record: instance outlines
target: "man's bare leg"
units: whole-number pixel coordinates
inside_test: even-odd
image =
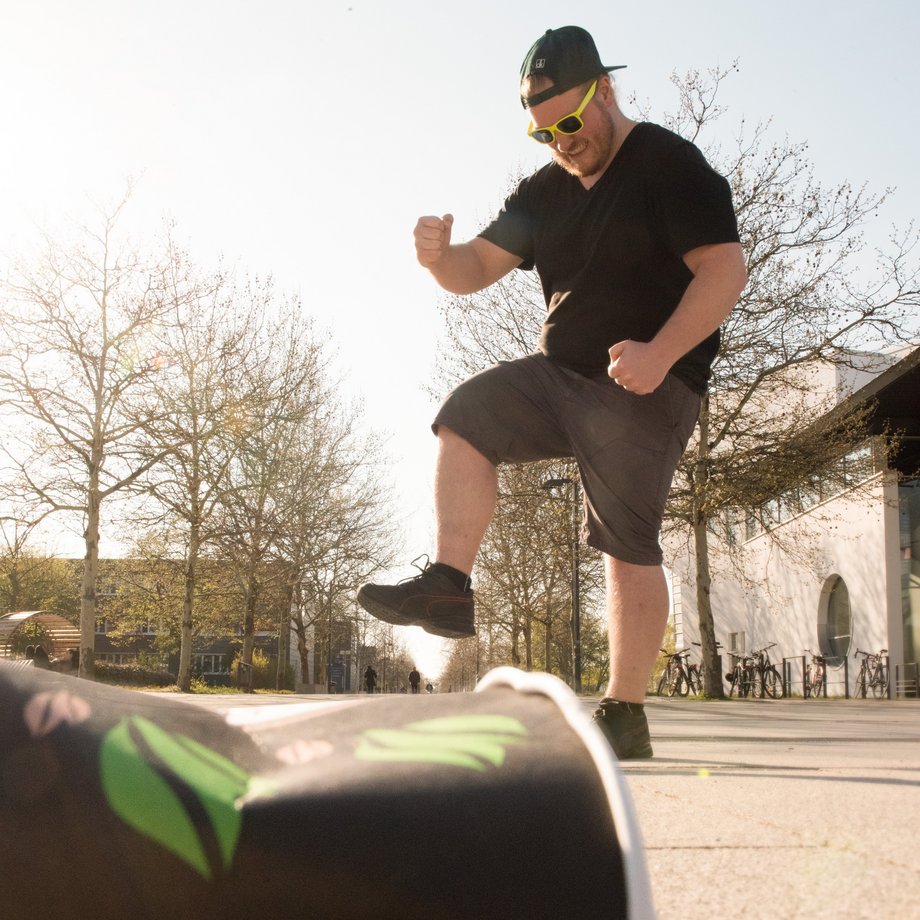
[[[630,564],[605,555],[605,570],[607,586],[608,630],[610,650],[610,679],[605,696],[625,702],[640,703],[644,700],[648,680],[656,661],[666,626],[669,607],[667,585],[662,567]]]
[[[491,462],[464,439],[447,427],[440,425],[438,429],[439,445],[435,477],[436,542],[434,560],[470,575],[483,537],[493,514],[497,495],[497,471]]]

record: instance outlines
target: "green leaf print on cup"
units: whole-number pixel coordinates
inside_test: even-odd
[[[106,734],[100,752],[100,767],[102,787],[111,808],[126,824],[170,850],[207,879],[211,879],[216,868],[230,869],[243,822],[238,800],[265,782],[252,776],[221,755],[183,735],[169,733],[143,717],[132,716],[124,719]],[[215,841],[219,858],[209,858],[206,838]]]
[[[460,715],[433,719],[409,724],[400,729],[369,729],[362,734],[355,756],[360,760],[444,764],[480,771],[486,770],[488,763],[497,768],[504,763],[508,746],[522,743],[527,734],[526,728],[515,718],[499,715]]]

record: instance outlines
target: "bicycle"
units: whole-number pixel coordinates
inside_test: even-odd
[[[865,652],[857,649],[853,657],[864,656],[856,681],[856,690],[855,694],[857,698],[867,698],[869,691],[876,698],[887,696],[889,679],[888,670],[885,661],[888,651],[887,649],[882,649],[876,654]]]
[[[731,672],[726,675],[726,680],[730,683],[729,696],[737,695],[741,698],[747,698],[747,695],[755,694],[755,680],[759,680],[759,674],[756,669],[753,658],[748,655],[733,655],[735,663]]]
[[[664,649],[660,650],[668,656],[665,668],[658,682],[656,691],[659,696],[667,695],[672,698],[675,694],[686,697],[689,693],[698,694],[702,693],[702,682],[698,664],[690,661],[689,649],[684,649],[677,652],[669,652]]]
[[[826,660],[824,656],[816,654],[809,649],[804,650],[811,655],[811,661],[808,665],[804,679],[803,694],[806,699],[810,697],[819,697],[826,690],[825,686],[826,678]]]
[[[768,650],[776,646],[775,642],[767,646],[751,653],[754,671],[752,686],[753,695],[757,698],[765,696],[776,699],[782,698],[784,691],[782,676],[777,668],[770,660]]]

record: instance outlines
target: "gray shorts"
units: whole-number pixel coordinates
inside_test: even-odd
[[[661,565],[662,559],[659,537],[664,507],[676,467],[694,428],[700,408],[701,397],[671,373],[654,393],[642,396],[625,391],[605,375],[590,379],[556,364],[540,353],[485,369],[454,389],[441,406],[432,427],[435,432],[442,424],[461,436],[494,464],[574,457],[578,465],[585,494],[584,538],[588,544],[613,557],[634,564]]]

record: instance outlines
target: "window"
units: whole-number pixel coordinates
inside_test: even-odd
[[[220,654],[194,654],[192,666],[194,671],[199,674],[224,674],[228,672],[225,658],[227,656]]]
[[[137,657],[135,653],[118,653],[108,652],[106,653],[99,653],[95,655],[95,660],[101,662],[122,665],[132,664],[136,662]]]
[[[746,651],[746,638],[744,632],[735,632],[729,634],[729,652],[734,655],[743,655]]]
[[[821,595],[818,619],[818,634],[819,646],[829,665],[838,667],[847,656],[851,644],[852,618],[849,594],[845,581],[838,575],[833,575],[827,580]]]
[[[751,540],[763,533],[802,514],[818,504],[843,492],[869,479],[877,472],[884,468],[881,458],[876,456],[874,444],[869,441],[834,462],[834,475],[829,477],[818,471],[805,482],[786,491],[777,497],[747,512],[745,520],[744,540]]]

